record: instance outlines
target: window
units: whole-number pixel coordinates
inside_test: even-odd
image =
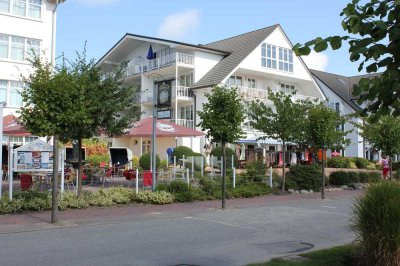
[[[293,71],[293,54],[292,50],[264,43],[263,43],[261,47],[261,63],[262,67],[268,68],[271,69],[279,69],[279,70],[292,73]],[[279,55],[277,59],[277,49]]]
[[[295,86],[293,85],[285,84],[281,83],[281,91],[283,91],[285,93],[291,93],[295,92]]]
[[[15,15],[22,16],[26,16],[26,0],[12,0],[13,5],[12,6],[13,9],[12,12]]]
[[[27,0],[29,1],[28,8],[28,17],[36,18],[40,19],[41,17],[41,0]]]
[[[330,102],[329,104],[329,108],[336,111],[336,112],[341,113],[341,103],[339,102]],[[343,124],[336,126],[336,130],[344,131],[345,129],[345,128],[344,124]]]
[[[241,76],[231,76],[226,82],[227,85],[234,86],[241,86],[243,85],[243,81]]]
[[[0,0],[0,12],[4,12],[9,13],[10,11],[10,0]]]
[[[247,87],[250,88],[256,88],[256,82],[254,78],[247,78]]]
[[[18,143],[22,144],[23,142],[23,137],[21,136],[9,136],[9,139],[10,143]]]
[[[12,14],[17,16],[34,18],[36,19],[40,19],[41,17],[42,5],[42,0],[0,0],[0,12],[3,12]]]
[[[182,119],[193,120],[193,106],[191,105],[192,106],[181,107],[181,114],[180,118]]]
[[[180,85],[180,86],[191,87],[193,84],[193,73],[188,73],[190,74],[181,75],[179,79]]]
[[[8,58],[9,50],[9,37],[8,35],[0,34],[0,58]]]
[[[25,40],[25,38],[13,36],[11,38],[11,59],[21,61],[25,60],[24,59]]]
[[[33,51],[36,55],[40,55],[40,46],[41,42],[40,40],[24,38],[24,37],[15,36],[0,34],[0,58],[10,59],[18,61],[23,61],[28,59],[32,54]]]
[[[21,94],[20,94],[23,89],[23,84],[22,82],[14,81],[10,81],[10,106],[17,107],[21,107],[22,105],[22,98]]]
[[[25,143],[33,142],[34,141],[38,139],[38,137],[30,136],[26,136],[25,139]]]
[[[6,102],[7,98],[7,86],[8,82],[5,80],[0,80],[0,102]]]

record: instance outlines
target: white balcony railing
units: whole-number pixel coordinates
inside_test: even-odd
[[[154,59],[150,60],[145,60],[142,62],[138,64],[131,66],[130,65],[127,69],[126,75],[127,77],[138,74],[153,70],[159,69],[173,64],[186,65],[194,66],[194,56],[180,53],[173,53],[168,55]]]
[[[246,100],[256,100],[258,99],[264,101],[268,101],[268,91],[263,89],[251,88],[246,87],[238,86],[238,91],[240,96],[241,96]],[[319,100],[319,98],[318,97],[308,96],[296,93],[293,97],[294,102],[295,101],[308,99],[312,101],[316,99]]]
[[[191,97],[189,87],[182,86],[178,86],[176,87],[177,91],[177,97]]]
[[[193,130],[194,126],[194,122],[193,120],[183,119],[175,119],[172,121],[178,125],[180,125],[185,127],[192,128]]]

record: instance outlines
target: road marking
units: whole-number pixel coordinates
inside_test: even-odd
[[[327,208],[335,209],[338,207],[332,206],[323,205],[320,207]]]

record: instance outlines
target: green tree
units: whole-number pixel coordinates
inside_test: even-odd
[[[320,103],[318,104],[308,104],[305,120],[302,137],[304,138],[302,143],[305,143],[310,147],[317,150],[322,149],[322,178],[321,197],[325,199],[325,161],[324,154],[327,149],[342,149],[349,144],[349,139],[346,139],[346,135],[350,132],[341,130],[341,126],[348,120],[345,116],[341,116],[337,111],[333,110],[326,105],[326,103]]]
[[[400,44],[400,1],[396,0],[371,0],[367,1],[353,0],[343,10],[340,15],[343,17],[342,27],[349,35],[337,36],[332,36],[325,38],[318,37],[302,45],[297,43],[294,48],[296,55],[309,55],[312,45],[317,53],[326,50],[329,43],[333,50],[341,48],[343,41],[349,44],[350,61],[355,62],[361,59],[358,70],[361,71],[366,68],[367,73],[374,73],[380,71],[384,71],[379,75],[361,79],[355,88],[353,94],[359,96],[359,104],[367,100],[371,103],[366,107],[365,112],[372,112],[378,116],[384,114],[392,114],[396,116],[400,115],[400,106],[399,102],[400,92],[400,54],[399,50]]]
[[[135,104],[135,98],[138,94],[131,88],[122,83],[124,75],[124,66],[122,65],[112,72],[108,73],[102,73],[93,60],[86,61],[86,54],[84,50],[83,54],[77,54],[77,59],[73,61],[63,59],[62,64],[54,68],[48,62],[44,62],[36,55],[32,61],[33,71],[25,81],[30,85],[21,93],[24,104],[20,111],[22,124],[32,133],[39,136],[45,136],[52,135],[65,141],[77,139],[80,151],[82,145],[82,138],[90,138],[103,133],[113,136],[122,134],[132,121],[137,118],[140,112],[139,106]],[[78,171],[79,195],[82,187],[82,171]],[[82,169],[82,161],[81,154],[79,151],[78,169]]]
[[[301,102],[296,102],[292,99],[294,94],[287,94],[281,91],[275,93],[270,90],[268,92],[268,99],[273,102],[273,106],[257,100],[250,103],[249,112],[251,119],[250,124],[253,128],[261,131],[269,138],[280,140],[282,142],[283,150],[283,163],[282,176],[281,189],[285,191],[285,164],[286,146],[288,142],[295,142],[298,138],[301,132],[302,124],[304,121],[303,116],[305,111]]]
[[[362,124],[358,126],[362,129],[361,135],[372,144],[374,148],[380,150],[387,155],[391,157],[397,154],[400,154],[400,118],[391,116],[382,116],[377,120],[369,118]],[[392,161],[390,157],[390,178],[392,178]]]
[[[203,111],[198,112],[201,121],[198,125],[203,131],[206,130],[211,138],[212,142],[220,142],[222,147],[222,159],[223,163],[222,172],[222,208],[225,208],[226,194],[226,156],[225,147],[227,143],[231,143],[237,140],[244,134],[241,128],[241,124],[243,123],[245,116],[245,112],[242,100],[239,96],[236,89],[222,86],[217,86],[212,89],[211,93],[206,93],[205,96],[208,101],[203,104]]]

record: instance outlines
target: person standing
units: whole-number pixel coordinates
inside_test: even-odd
[[[387,156],[385,156],[382,160],[383,177],[386,181],[388,178],[388,174],[390,169],[389,164],[389,160]]]

